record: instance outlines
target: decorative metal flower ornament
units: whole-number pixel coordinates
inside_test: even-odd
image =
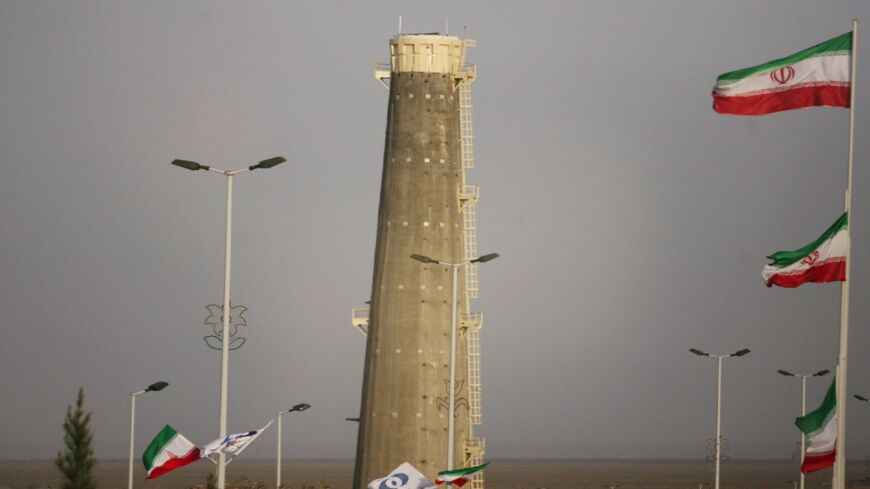
[[[212,327],[213,335],[208,335],[203,338],[206,344],[211,348],[217,350],[222,350],[223,332],[223,305],[210,304],[206,306],[208,314],[205,319],[204,324]],[[246,338],[237,335],[239,328],[247,326],[246,320],[243,315],[247,311],[247,307],[242,305],[234,305],[230,302],[230,313],[228,327],[228,332],[230,339],[229,350],[235,350],[241,347],[245,343]]]

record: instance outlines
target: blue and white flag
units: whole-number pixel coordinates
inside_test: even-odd
[[[434,483],[427,478],[409,463],[405,462],[392,471],[390,474],[383,478],[373,480],[368,485],[368,489],[425,489],[437,487]]]
[[[207,457],[211,458],[211,455],[223,453],[227,455],[237,456],[264,431],[271,425],[273,421],[271,421],[261,429],[247,432],[232,434],[222,438],[217,439],[201,448],[202,457]]]

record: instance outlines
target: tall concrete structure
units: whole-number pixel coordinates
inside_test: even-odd
[[[471,86],[476,74],[475,66],[465,64],[466,51],[475,41],[434,34],[397,35],[390,40],[391,63],[378,65],[375,75],[390,91],[370,310],[354,310],[354,324],[367,334],[366,354],[354,486],[359,489],[407,460],[432,480],[447,464],[452,272],[451,266],[418,263],[409,257],[417,253],[450,263],[466,262],[477,257],[475,206],[478,194],[477,186],[467,184],[465,171],[473,165]],[[460,269],[457,300],[458,320],[455,395],[454,469],[482,463],[484,443],[473,436],[473,425],[481,422],[479,339],[482,315],[470,311],[469,299],[477,297],[477,264],[468,263]],[[482,488],[482,474],[470,487]]]

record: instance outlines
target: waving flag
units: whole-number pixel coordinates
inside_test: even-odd
[[[489,461],[481,465],[472,467],[439,472],[437,477],[435,483],[439,485],[446,483],[449,483],[461,487],[473,479],[474,474],[484,469],[489,463]]]
[[[820,407],[804,416],[796,418],[795,424],[807,436],[807,443],[805,455],[800,472],[807,473],[818,471],[834,465],[836,455],[837,427],[836,392],[835,383],[834,378]]]
[[[823,282],[846,281],[846,254],[849,242],[848,229],[848,214],[844,213],[841,217],[818,238],[811,243],[797,250],[791,251],[781,251],[768,256],[773,261],[763,268],[762,276],[767,286],[777,285],[781,287],[793,288],[807,282]]]
[[[410,463],[404,462],[385,477],[371,481],[368,485],[368,489],[427,489],[437,487],[434,483],[428,479],[414,467]]]
[[[206,445],[201,449],[203,457],[210,457],[211,455],[223,453],[227,455],[232,455],[237,456],[245,449],[265,430],[271,425],[273,421],[271,421],[261,429],[240,433],[232,434],[214,441]]]
[[[149,445],[143,455],[143,461],[147,474],[147,479],[154,479],[170,471],[197,461],[201,458],[200,449],[170,426],[166,425]]]
[[[850,107],[850,75],[852,31],[786,57],[720,75],[713,90],[713,108],[718,113],[740,115],[763,115],[788,110],[817,106]]]

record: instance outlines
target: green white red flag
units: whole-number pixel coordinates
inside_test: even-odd
[[[143,455],[143,461],[147,474],[147,479],[154,479],[170,471],[200,460],[200,449],[170,426],[166,425],[157,435],[147,448]]]
[[[806,282],[825,282],[846,281],[846,256],[849,244],[848,225],[848,213],[843,213],[841,217],[818,238],[811,243],[799,249],[791,251],[780,251],[766,257],[773,261],[769,264],[764,266],[762,274],[765,284],[769,287],[773,285],[790,288],[797,287]]]
[[[834,465],[836,454],[837,426],[836,391],[836,379],[833,379],[821,406],[804,416],[796,418],[795,424],[807,438],[807,444],[800,472],[807,473],[818,471]]]
[[[739,115],[763,115],[788,110],[817,106],[850,107],[850,83],[852,31],[786,57],[770,61],[762,64],[725,73],[719,76],[713,91],[713,108],[717,113]]]
[[[440,485],[445,483],[449,483],[458,487],[461,487],[473,479],[474,474],[484,469],[489,463],[489,461],[481,465],[465,468],[439,472],[434,484]]]

